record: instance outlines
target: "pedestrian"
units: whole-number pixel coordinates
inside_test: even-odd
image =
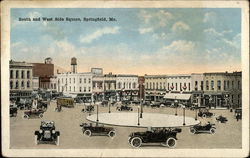
[[[238,123],[239,118],[239,114],[237,112],[236,117]]]

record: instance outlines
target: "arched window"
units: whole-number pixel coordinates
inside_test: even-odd
[[[15,88],[18,89],[19,85],[17,80],[16,82],[16,84]]]
[[[30,81],[27,81],[27,88],[30,88]]]
[[[12,80],[13,76],[13,70],[10,70],[10,77]]]
[[[16,70],[16,78],[19,78],[19,72],[20,71]]]
[[[21,82],[21,86],[23,89],[24,85],[24,81]]]
[[[134,90],[136,87],[136,83],[134,81],[133,86]]]
[[[13,89],[13,81],[10,81],[10,89]]]
[[[30,71],[27,71],[27,77],[29,80],[30,76]]]
[[[21,73],[21,78],[24,79],[24,70],[22,70]]]

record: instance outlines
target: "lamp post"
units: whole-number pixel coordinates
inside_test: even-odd
[[[140,106],[141,110],[140,114],[140,118],[142,118],[142,112],[143,114],[142,105],[142,84],[139,85],[140,99]]]
[[[110,101],[108,101],[109,111],[109,113],[111,113],[110,106]]]
[[[139,121],[140,117],[140,113],[139,115],[140,111],[140,106],[138,106],[138,122],[137,124],[139,127],[140,123],[140,119]]]
[[[177,116],[178,101],[176,99],[176,95],[175,97],[175,101],[174,101],[176,108],[175,116]]]
[[[97,120],[96,120],[98,124],[99,120],[98,116],[99,108],[98,103],[97,105]]]
[[[186,125],[185,122],[185,105],[183,105],[183,125],[185,126]]]

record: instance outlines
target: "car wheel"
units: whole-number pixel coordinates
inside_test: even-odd
[[[132,147],[139,148],[141,146],[142,142],[141,138],[137,137],[133,137],[135,138],[132,138],[131,143]]]
[[[108,134],[108,136],[112,138],[113,137],[116,135],[115,131],[110,131]]]
[[[118,109],[118,111],[121,111],[121,109]]]
[[[39,118],[43,118],[43,114],[41,114],[43,113],[39,114]]]
[[[35,145],[38,145],[38,136],[36,134],[34,139]]]
[[[56,141],[56,145],[59,146],[60,140],[60,136],[57,136]]]
[[[26,113],[23,117],[25,119],[29,119],[29,117]]]
[[[85,130],[83,134],[86,136],[90,137],[91,135],[91,131],[89,130]]]
[[[191,127],[190,129],[190,133],[195,134],[196,132],[195,128]]]
[[[132,107],[130,110],[131,111],[133,111]]]
[[[203,114],[202,117],[206,117],[206,114]]]
[[[210,134],[215,134],[215,129],[213,128],[210,129]]]
[[[172,148],[174,148],[176,146],[177,142],[175,138],[171,137],[169,137],[166,141],[166,143],[167,147]]]

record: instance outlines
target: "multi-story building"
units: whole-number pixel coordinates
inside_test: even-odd
[[[103,99],[104,95],[104,76],[102,75],[93,75],[92,85],[93,83],[92,87],[94,98],[95,100],[100,101]]]
[[[118,74],[116,78],[116,91],[119,95],[118,94],[119,99],[117,100],[125,100],[123,99],[130,100],[137,100],[138,98],[138,89],[139,91],[138,82],[138,76],[136,75],[132,75]]]
[[[37,91],[39,88],[39,77],[33,77],[32,80],[32,86],[33,90]]]
[[[242,92],[241,83],[241,72],[235,72],[231,73],[225,72],[215,72],[213,73],[204,73],[204,105],[209,105],[207,106],[216,108],[221,107],[233,107],[231,108],[241,107],[241,90]]]
[[[109,100],[114,99],[112,100],[117,100],[116,84],[116,79],[117,75],[115,75],[110,72],[109,74],[104,74],[104,98],[105,100]]]
[[[57,78],[58,77],[54,76],[50,78],[50,85],[49,90],[50,90],[54,92],[56,92],[58,88],[57,87]]]
[[[10,71],[10,99],[16,98],[18,99],[20,98],[31,97],[32,90],[33,86],[32,84],[33,78],[33,73],[32,68],[33,68],[32,64],[30,64],[23,62],[19,62],[11,60],[9,63]]]
[[[204,104],[204,94],[203,96],[204,92],[204,74],[202,73],[192,73],[191,76],[191,87],[192,93],[191,100],[192,98],[192,103],[197,103],[198,106],[203,106]]]
[[[165,97],[166,91],[167,75],[146,75],[144,76],[145,80],[145,99],[148,100],[155,101],[163,99],[164,95]]]

